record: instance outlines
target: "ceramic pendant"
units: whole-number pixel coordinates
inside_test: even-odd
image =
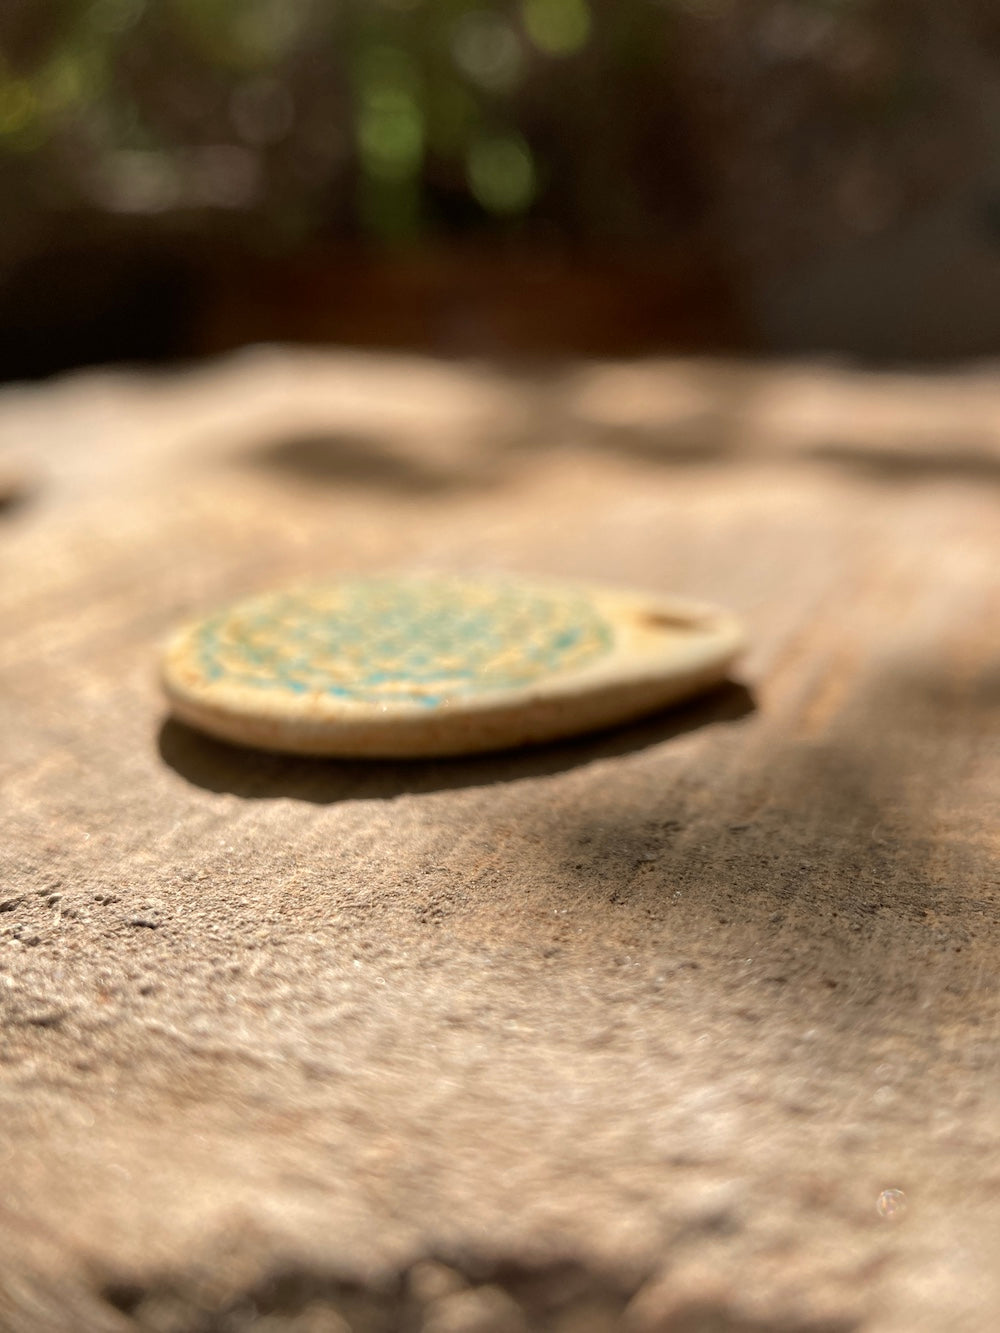
[[[293,589],[248,599],[179,632],[167,647],[162,679],[177,718],[235,744],[294,753],[332,756],[405,757],[463,754],[542,742],[624,722],[722,682],[742,643],[741,628],[731,615],[717,608],[644,592],[584,585],[537,582],[512,577],[382,576]]]

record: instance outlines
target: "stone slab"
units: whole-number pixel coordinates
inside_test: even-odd
[[[5,1333],[242,1330],[664,1329],[669,1333],[990,1333],[1000,1324],[1000,1204],[997,887],[1000,382],[989,366],[926,375],[679,360],[511,371],[475,364],[263,349],[178,374],[93,373],[0,393],[0,451],[17,449],[42,479],[29,501],[0,513],[3,880],[0,889],[0,1326]],[[167,720],[155,675],[159,648],[175,623],[268,585],[416,562],[449,573],[473,568],[632,585],[729,606],[748,624],[751,647],[738,679],[707,699],[621,730],[523,753],[453,761],[332,762],[239,752]]]

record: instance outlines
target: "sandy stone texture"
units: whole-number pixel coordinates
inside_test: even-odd
[[[0,393],[0,446],[37,478],[32,493],[0,512],[0,820],[0,1328],[5,1333],[516,1333],[992,1333],[1000,1324],[1000,1061],[997,828],[1000,782],[1000,381],[993,366],[908,375],[835,366],[674,360],[520,368],[267,348],[175,373],[94,372]],[[598,579],[724,604],[748,623],[752,645],[734,680],[704,700],[614,732],[530,751],[450,761],[334,762],[240,752],[169,721],[155,680],[159,647],[175,625],[223,602],[292,581],[389,567]]]

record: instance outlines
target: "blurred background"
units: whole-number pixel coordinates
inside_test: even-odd
[[[627,354],[655,350],[762,352],[832,351],[887,361],[985,355],[1000,351],[1000,8],[985,0],[491,0],[4,0],[0,7],[0,378],[33,377],[84,364],[194,357],[271,339],[416,349],[451,355]]]

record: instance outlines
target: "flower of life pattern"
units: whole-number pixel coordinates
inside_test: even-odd
[[[262,597],[208,620],[197,632],[196,649],[203,678],[258,689],[329,695],[362,703],[415,703],[434,708],[454,698],[526,686],[542,677],[581,668],[610,650],[612,629],[585,595],[505,585],[444,580],[411,582],[385,579],[354,582]]]

